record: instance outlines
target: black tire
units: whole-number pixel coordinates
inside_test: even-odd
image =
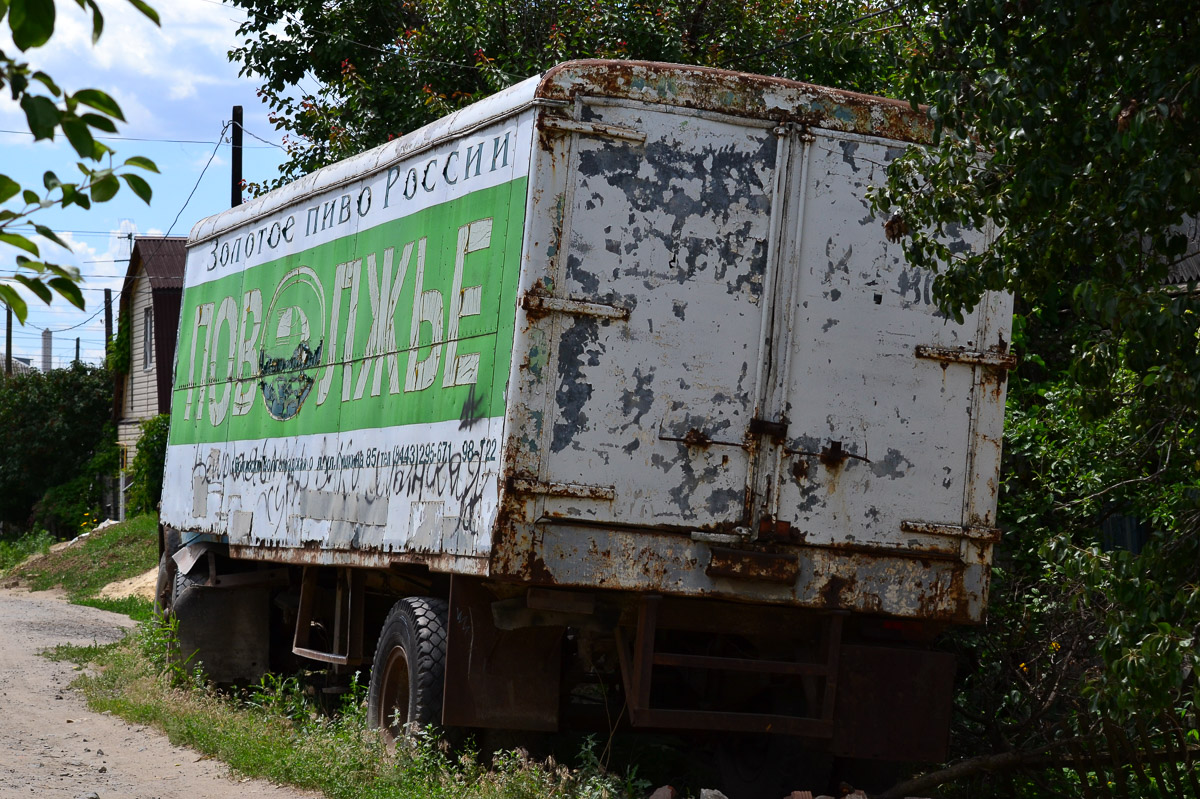
[[[447,604],[443,599],[425,597],[408,597],[398,601],[389,612],[380,633],[372,667],[368,695],[368,719],[370,724],[385,731],[390,737],[399,737],[412,729],[441,723],[446,642]]]

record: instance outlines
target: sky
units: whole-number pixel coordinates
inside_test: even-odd
[[[33,68],[46,71],[65,92],[94,87],[108,93],[120,104],[126,119],[115,137],[97,136],[116,151],[116,163],[136,154],[154,160],[161,174],[142,173],[154,191],[149,207],[124,185],[113,201],[93,205],[91,210],[49,208],[37,212],[33,219],[56,230],[71,247],[70,252],[39,238],[43,259],[80,268],[87,309],[82,312],[57,295],[49,307],[25,291],[30,313],[23,328],[14,322],[13,355],[42,365],[42,330],[52,330],[54,368],[74,361],[77,336],[83,362],[99,364],[104,354],[104,288],[112,289],[115,326],[117,298],[128,266],[131,235],[186,235],[197,221],[230,207],[230,135],[220,136],[236,104],[244,108],[243,177],[257,183],[274,177],[285,156],[280,148],[281,134],[267,121],[267,110],[257,98],[254,78],[239,78],[237,65],[229,62],[226,52],[238,42],[235,30],[245,14],[216,0],[150,0],[161,17],[161,29],[123,0],[98,0],[105,17],[104,35],[92,46],[90,15],[68,0],[58,0],[55,34],[47,46],[23,54]],[[6,91],[0,98],[0,172],[40,192],[43,173],[49,169],[66,181],[79,177],[74,151],[60,134],[53,142],[32,140],[23,112]],[[16,250],[0,245],[0,277],[13,275]],[[16,53],[10,41],[0,41],[2,51]]]

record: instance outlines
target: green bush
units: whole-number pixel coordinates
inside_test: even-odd
[[[54,509],[67,501],[73,492],[90,491],[93,482],[90,478],[68,489],[64,487],[46,499],[47,490],[75,481],[83,474],[94,476],[101,465],[115,463],[115,431],[111,424],[113,401],[113,382],[109,371],[76,363],[69,368],[13,376],[0,381],[0,519],[24,529],[29,526],[35,505],[40,503],[42,516],[54,515],[60,525],[76,524],[81,515],[70,512],[55,514]],[[93,508],[99,508],[99,486],[97,482]]]
[[[128,311],[123,309],[119,316],[117,333],[107,345],[106,360],[106,366],[112,373],[124,375],[129,374],[132,356],[131,335],[131,326]]]
[[[53,542],[51,535],[45,530],[38,529],[11,540],[0,539],[0,574],[23,562],[31,555],[38,553],[44,554]]]
[[[117,470],[118,456],[115,428],[111,424],[105,425],[94,455],[74,477],[47,490],[34,506],[32,516],[33,524],[49,531],[54,538],[62,540],[72,538],[95,527],[103,518],[102,506],[105,487]]]
[[[169,414],[161,414],[141,422],[141,436],[138,441],[136,454],[129,469],[131,480],[127,494],[129,512],[135,514],[155,511],[161,498],[169,424]]]

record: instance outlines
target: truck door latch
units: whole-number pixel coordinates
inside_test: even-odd
[[[760,418],[754,418],[750,420],[749,428],[749,432],[754,435],[768,436],[777,440],[782,440],[787,436],[788,422],[786,418],[781,421],[773,422]]]

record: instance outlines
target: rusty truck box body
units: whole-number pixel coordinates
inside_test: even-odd
[[[414,562],[435,571],[549,586],[625,590],[974,623],[983,614],[993,542],[1010,305],[1006,295],[989,294],[960,325],[940,315],[931,298],[932,275],[909,267],[865,198],[892,158],[929,135],[925,119],[902,104],[780,80],[651,64],[582,62],[558,68],[406,136],[195,225],[190,237],[162,518],[188,538],[227,541],[232,555],[287,563],[375,567]],[[951,248],[977,247],[987,232],[960,230]]]

